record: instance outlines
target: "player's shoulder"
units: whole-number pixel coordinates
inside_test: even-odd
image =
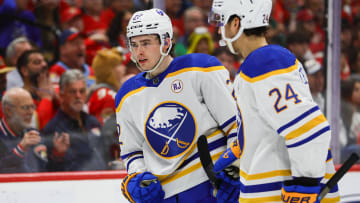
[[[115,97],[115,106],[117,111],[118,111],[119,103],[120,105],[121,101],[126,99],[127,95],[132,92],[137,90],[144,86],[143,82],[144,81],[139,78],[143,77],[143,74],[145,73],[139,73],[135,76],[130,78],[122,85],[120,89],[117,93]]]
[[[251,80],[260,80],[264,78],[273,74],[279,74],[292,71],[296,66],[297,61],[295,56],[287,49],[283,47],[276,45],[268,45],[263,47],[259,48],[251,53],[244,61],[240,68],[240,74],[244,79]]]
[[[172,68],[171,66],[172,71],[176,71],[181,69],[190,68],[199,68],[204,69],[211,68],[219,66],[222,66],[221,62],[215,57],[207,54],[197,53],[193,53],[174,58]]]

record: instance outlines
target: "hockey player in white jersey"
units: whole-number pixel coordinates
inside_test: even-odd
[[[227,144],[236,139],[236,104],[231,94],[232,90],[228,72],[215,57],[203,54],[194,54],[173,58],[169,54],[172,47],[172,41],[173,33],[170,19],[161,9],[152,9],[134,13],[129,22],[127,29],[127,36],[132,58],[142,72],[127,81],[118,92],[116,98],[116,108],[117,126],[121,151],[121,156],[124,161],[129,175],[124,180],[122,184],[122,192],[127,199],[132,202],[217,202],[237,202],[240,189],[239,180],[224,177],[216,196],[211,195],[211,185],[201,165],[196,145],[197,140],[200,135],[206,135],[209,143],[209,150],[213,159],[216,160],[226,150]]]
[[[329,147],[331,133],[329,123],[317,105],[312,99],[306,75],[302,65],[291,52],[284,48],[276,45],[270,45],[266,42],[265,35],[269,20],[272,4],[272,0],[213,0],[212,9],[208,20],[217,24],[222,37],[221,44],[227,45],[231,52],[243,56],[244,60],[234,81],[234,88],[236,101],[239,108],[238,119],[243,121],[243,125],[238,125],[238,142],[223,154],[213,168],[217,172],[236,158],[240,158],[240,180],[241,184],[240,197],[240,202],[319,202],[317,197],[322,187],[335,172]],[[324,202],[339,202],[338,189],[336,185],[324,199]]]

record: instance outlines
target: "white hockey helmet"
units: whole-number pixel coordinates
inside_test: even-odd
[[[269,18],[271,13],[272,5],[272,0],[213,0],[212,7],[208,19],[209,23],[215,23],[221,30],[222,36],[222,40],[220,41],[220,45],[223,46],[227,45],[232,53],[235,54],[232,42],[238,39],[241,35],[245,29],[255,28],[269,25]],[[226,38],[224,26],[227,24],[231,16],[237,15],[240,19],[240,28],[237,34],[232,38]]]
[[[172,44],[170,41],[170,46],[164,54],[163,50],[163,46],[166,44],[165,39],[168,38],[173,39],[173,30],[171,21],[167,14],[160,9],[156,8],[135,12],[132,16],[128,24],[127,29],[127,37],[128,45],[131,52],[130,39],[132,37],[144,35],[155,34],[159,36],[160,40],[160,52],[162,56],[154,68],[149,71],[142,70],[134,58],[132,56],[131,58],[136,64],[138,68],[142,71],[147,72],[151,72],[157,69],[163,60],[165,56],[169,54]]]

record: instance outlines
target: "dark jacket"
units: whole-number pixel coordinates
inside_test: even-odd
[[[103,158],[104,146],[104,142],[103,137],[100,133],[101,126],[99,122],[95,117],[83,112],[81,114],[81,118],[83,126],[82,128],[78,121],[71,118],[60,109],[50,122],[44,128],[42,133],[46,140],[45,142],[47,146],[49,155],[49,162],[47,167],[49,171],[72,171],[95,170],[103,170],[107,168]],[[60,156],[55,152],[52,140],[55,132],[61,133],[66,131],[70,136],[70,146],[64,156]]]

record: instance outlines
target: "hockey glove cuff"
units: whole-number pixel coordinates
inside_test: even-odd
[[[241,150],[238,143],[238,139],[231,144],[231,147],[226,150],[220,157],[215,164],[213,169],[215,173],[217,173],[219,172],[235,161],[237,159],[239,159],[241,152]]]
[[[123,182],[121,187],[123,195],[131,202],[134,203],[134,202],[139,203],[146,203],[161,202],[164,198],[165,193],[164,192],[161,185],[159,180],[154,175],[149,172],[146,172],[142,173],[137,173],[131,174],[124,178]]]
[[[317,197],[320,192],[321,188],[317,179],[311,178],[296,178],[293,180],[284,181],[282,188],[281,198],[283,202],[287,203],[294,202],[300,202],[319,203],[319,201],[317,201]]]
[[[217,189],[216,198],[218,203],[234,203],[239,201],[240,187],[239,168],[238,168],[234,166],[229,166],[219,173],[215,175],[217,176],[216,177],[222,180],[222,181],[218,190]],[[214,194],[214,189],[212,189],[210,194]]]

